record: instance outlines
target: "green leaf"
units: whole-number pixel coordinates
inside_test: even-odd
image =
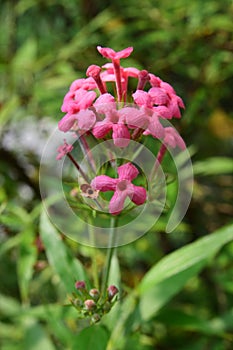
[[[2,128],[12,117],[16,112],[18,107],[19,107],[19,100],[18,96],[12,94],[11,99],[3,104],[0,110],[0,127]]]
[[[172,296],[179,292],[189,279],[194,276],[208,263],[209,259],[213,257],[222,246],[232,240],[233,240],[233,225],[230,225],[219,230],[214,233],[209,235],[174,252],[165,257],[150,270],[144,277],[139,285],[138,290],[140,297],[139,308],[142,319],[147,320],[154,316],[158,310],[170,300]]]
[[[45,247],[48,260],[50,264],[58,275],[65,288],[67,292],[71,293],[74,288],[74,284],[76,280],[85,280],[89,284],[86,274],[82,265],[78,259],[73,258],[70,252],[55,228],[50,221],[46,213],[43,211],[41,215],[40,222],[40,234]]]
[[[20,244],[19,257],[17,263],[18,280],[19,286],[20,291],[23,302],[28,302],[29,300],[29,284],[34,272],[34,265],[36,261],[37,257],[37,252],[36,247],[34,243],[34,233],[33,228],[29,229],[22,233],[22,239]]]
[[[184,247],[166,256],[149,271],[142,280],[134,294],[132,292],[117,309],[118,313],[114,327],[108,345],[107,350],[112,350],[116,348],[120,350],[125,348],[126,339],[130,335],[131,331],[150,319],[177,293],[181,290],[190,278],[198,274],[203,267],[209,262],[210,258],[214,256],[221,247],[233,239],[233,225],[229,225]],[[214,327],[211,325],[209,331]]]
[[[216,175],[220,174],[233,173],[233,161],[231,158],[223,157],[211,157],[211,158],[204,159],[206,160],[196,162],[193,166],[194,174],[197,175]]]
[[[48,350],[55,350],[55,347],[50,339],[41,325],[33,321],[29,323],[31,324],[26,325],[26,331],[24,339],[22,341],[22,349],[27,350],[32,350],[30,349],[37,350],[45,349]]]
[[[77,349],[94,350],[92,349],[99,350],[106,350],[106,348],[109,336],[105,328],[98,326],[95,325],[85,329],[79,333],[74,342],[72,348],[73,350]]]

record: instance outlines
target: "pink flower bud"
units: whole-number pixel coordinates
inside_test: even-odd
[[[85,309],[89,310],[93,310],[96,306],[96,305],[95,301],[91,299],[88,299],[84,301]]]
[[[86,288],[86,284],[85,281],[76,281],[75,286],[76,289],[81,290]]]
[[[98,289],[91,289],[89,292],[89,294],[93,299],[97,301],[99,299],[100,293]]]
[[[107,288],[108,296],[109,300],[111,300],[119,291],[117,287],[113,285],[111,285]]]

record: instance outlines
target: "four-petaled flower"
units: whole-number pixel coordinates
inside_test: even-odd
[[[140,186],[137,186],[132,183],[132,180],[136,178],[139,173],[138,169],[131,163],[127,163],[117,168],[118,178],[112,178],[106,175],[101,175],[94,178],[91,183],[92,188],[103,192],[110,191],[115,191],[110,201],[109,208],[109,212],[114,215],[119,214],[123,210],[125,201],[127,197],[134,203],[137,205],[142,205],[146,200],[146,189]]]

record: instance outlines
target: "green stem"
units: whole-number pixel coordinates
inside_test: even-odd
[[[91,223],[90,221],[88,226],[89,228],[90,242],[92,246],[91,248],[92,264],[93,277],[94,287],[98,289],[99,289],[99,285],[98,270],[97,257],[95,245],[95,237],[94,228]]]
[[[108,285],[109,275],[111,266],[111,262],[113,254],[115,249],[114,245],[115,237],[116,219],[116,217],[112,216],[111,219],[111,223],[109,235],[109,243],[107,252],[106,263],[106,269],[105,267],[102,283],[102,295],[104,299],[106,291]]]

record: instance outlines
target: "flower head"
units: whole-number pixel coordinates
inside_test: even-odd
[[[137,205],[143,204],[146,200],[146,191],[144,187],[134,185],[131,181],[140,173],[134,165],[130,163],[127,163],[117,168],[118,178],[112,178],[108,176],[104,175],[97,176],[92,180],[91,185],[94,189],[104,192],[109,191],[115,191],[110,201],[109,208],[109,212],[114,215],[118,214],[123,210],[125,201],[127,197],[134,203]]]

